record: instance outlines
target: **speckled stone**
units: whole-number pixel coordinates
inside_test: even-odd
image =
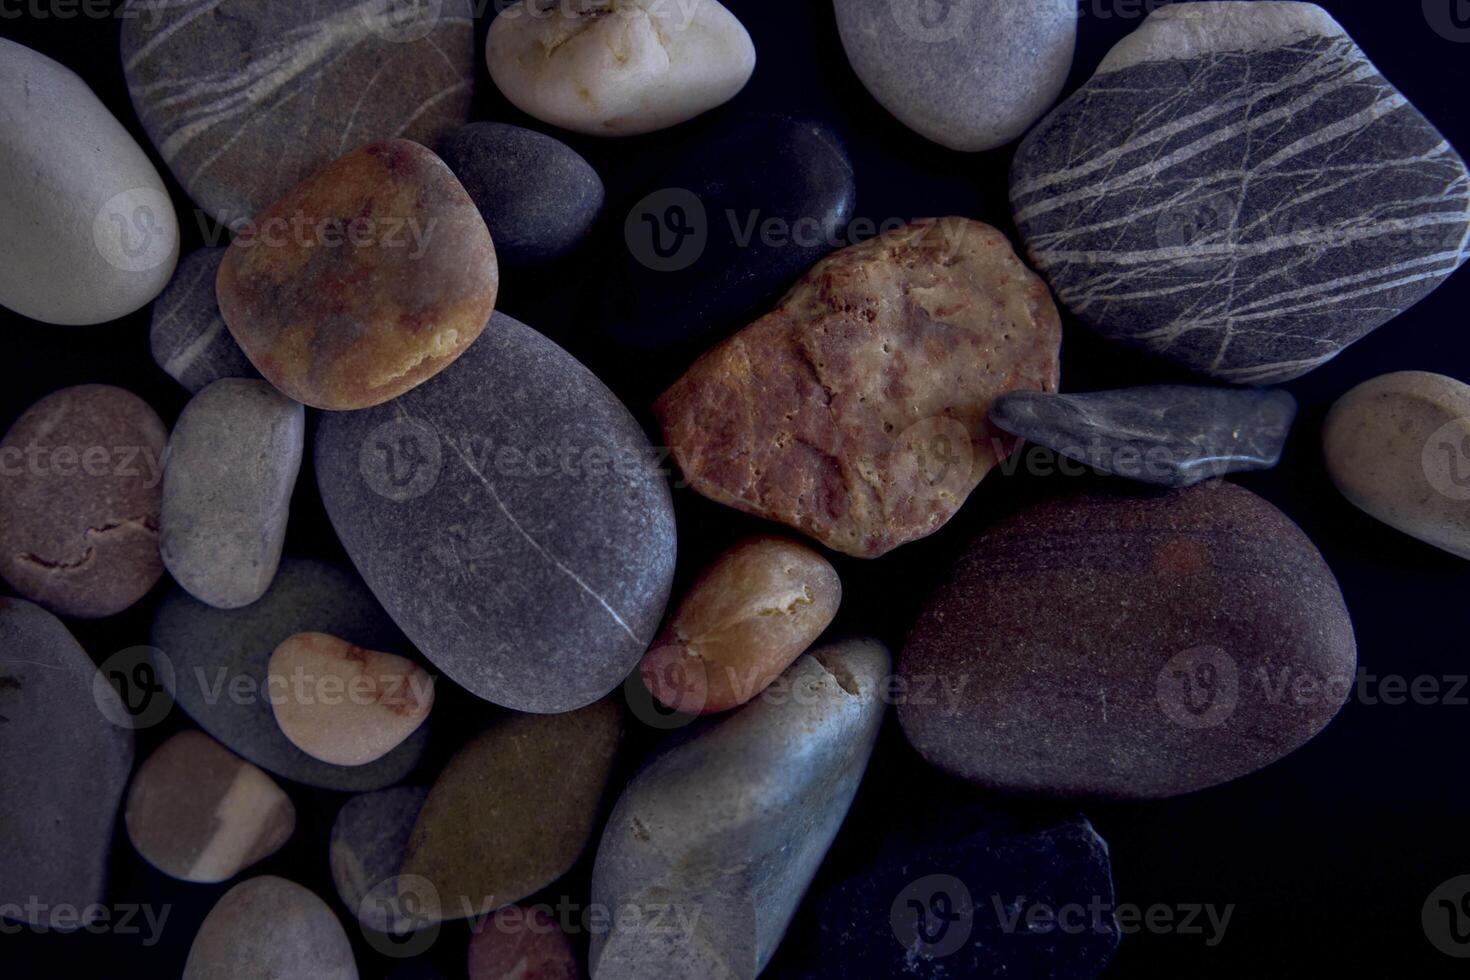
[[[501,264],[529,266],[550,262],[565,255],[585,238],[602,208],[605,192],[596,170],[574,150],[552,137],[524,128],[496,122],[475,122],[454,131],[437,145],[438,151],[475,202],[490,231]]]
[[[39,607],[21,599],[0,597],[0,752],[0,908],[22,908],[21,918],[33,925],[70,930],[86,923],[74,916],[63,922],[64,909],[81,911],[104,900],[115,816],[133,764],[134,741],[131,727],[120,727],[108,718],[126,719],[126,711],[114,688],[100,677],[92,660],[58,619]]]
[[[240,608],[258,600],[269,587],[279,564],[289,519],[290,505],[305,447],[304,409],[259,379],[221,379],[201,391],[184,408],[170,438],[165,469],[159,545],[163,561],[174,579],[197,599],[222,609]]]
[[[538,907],[523,908],[512,906],[498,911],[472,932],[467,958],[469,980],[580,980],[581,975],[570,940],[548,913]]]
[[[837,27],[850,64],[872,96],[911,130],[950,149],[972,152],[997,148],[1021,136],[1055,101],[1068,78],[1076,42],[1078,13],[1071,3],[1000,0],[957,0],[934,6],[889,0],[835,0]]]
[[[519,710],[549,713],[574,709],[600,699],[628,678],[655,635],[669,593],[675,564],[675,528],[669,491],[644,432],[616,397],[588,370],[537,331],[498,313],[480,340],[446,372],[394,402],[371,411],[325,415],[315,436],[316,472],[326,510],[349,555],[383,604],[426,657],[448,677],[482,698]]]
[[[205,605],[177,588],[164,597],[152,623],[150,643],[168,658],[175,675],[171,692],[179,705],[208,733],[228,748],[271,773],[315,787],[354,793],[377,789],[402,781],[418,764],[427,746],[429,728],[422,727],[384,758],[364,766],[344,767],[325,763],[302,752],[279,730],[269,700],[268,667],[271,654],[288,636],[311,630],[330,633],[370,649],[409,649],[406,641],[352,570],[315,560],[286,556],[270,588],[258,602],[237,610],[221,610]]]
[[[401,871],[399,895],[432,921],[480,916],[536,892],[569,871],[590,840],[622,732],[621,708],[606,698],[574,712],[550,715],[517,714],[501,719],[459,751],[437,780],[410,836]]]
[[[1029,255],[1064,305],[1096,332],[1230,383],[1273,383],[1305,374],[1420,301],[1470,258],[1470,171],[1439,131],[1396,90],[1331,16],[1316,4],[1279,2],[1193,2],[1162,5],[1104,58],[1095,76],[1030,132],[1014,156],[1010,193],[1015,222]]]
[[[857,194],[854,170],[839,136],[824,123],[760,114],[733,121],[708,142],[680,154],[633,192],[608,224],[608,238],[599,246],[603,272],[596,314],[602,327],[617,344],[636,349],[676,348],[720,338],[766,308],[816,262],[843,244],[858,225],[852,220]]]
[[[1462,558],[1470,558],[1470,385],[1443,375],[1410,371],[1386,374],[1360,384],[1341,397],[1328,414],[1323,429],[1323,448],[1329,475],[1341,493],[1357,507],[1394,528]]]
[[[323,410],[354,410],[382,404],[434,376],[458,358],[484,329],[497,297],[499,278],[493,243],[477,208],[448,166],[424,146],[404,140],[391,140],[353,150],[298,185],[255,219],[250,233],[236,236],[221,264],[215,287],[221,313],[237,342],[263,376],[290,398]]]
[[[259,214],[291,188],[348,149],[397,136],[428,144],[469,117],[474,73],[473,9],[469,0],[443,0],[406,6],[391,0],[298,0],[285,4],[197,4],[130,0],[121,17],[121,61],[133,104],[149,137],[188,194],[211,216],[230,227]]]
[[[367,927],[382,933],[403,932],[418,924],[399,901],[398,876],[413,828],[430,790],[422,786],[401,786],[353,797],[339,810],[330,836],[329,857],[332,876],[342,903]]]
[[[1162,385],[1078,394],[1012,392],[992,403],[988,418],[1001,430],[1111,474],[1146,483],[1182,487],[1230,473],[1273,468],[1278,462],[1296,414],[1296,401],[1287,391],[1175,385]]]
[[[124,819],[129,839],[141,856],[161,872],[186,881],[206,883],[221,882],[275,853],[292,835],[297,819],[292,801],[269,776],[195,729],[176,734],[152,753],[139,769],[129,791]]]
[[[717,557],[694,582],[643,659],[640,670],[645,686],[662,705],[686,714],[712,714],[744,704],[762,692],[823,633],[836,615],[843,591],[836,570],[821,555],[803,545],[777,537],[761,536],[744,540]]]
[[[22,595],[64,616],[99,619],[120,612],[144,597],[164,571],[158,544],[164,456],[168,433],[155,411],[133,393],[111,386],[84,385],[58,390],[36,402],[11,426],[0,445],[0,576]]]
[[[1035,504],[984,532],[959,559],[948,581],[929,601],[904,647],[899,674],[910,691],[923,683],[933,696],[900,702],[897,713],[910,742],[932,765],[995,790],[1029,794],[1155,799],[1201,789],[1246,775],[1287,755],[1321,731],[1341,708],[1355,679],[1356,651],[1352,625],[1335,577],[1309,539],[1271,504],[1233,484],[1215,481],[1182,490],[1146,495],[1083,493]]]
[[[934,532],[950,519],[994,464],[1009,453],[1014,442],[988,422],[986,413],[993,399],[1011,390],[1057,390],[1061,321],[1045,285],[1018,260],[1004,235],[992,227],[962,218],[920,221],[840,252],[817,264],[775,310],[701,357],[654,406],[674,457],[692,488],[716,501],[796,528],[835,550],[868,559]]]
[[[150,332],[150,348],[155,363],[194,395],[211,383],[222,378],[258,378],[259,374],[232,337],[219,311],[215,288],[218,269],[227,248],[201,248],[183,257],[174,276],[153,305]]]
[[[0,215],[0,303],[25,317],[53,324],[80,325],[113,321],[142,307],[159,294],[171,277],[180,252],[177,215],[158,173],[137,143],[76,73],[37,52],[0,37]]]
[[[631,136],[675,125],[729,101],[743,88],[754,70],[756,54],[749,34],[731,12],[715,0],[704,0],[681,7],[656,0],[621,0],[616,4],[537,3],[534,12],[521,0],[498,9],[487,36],[486,59],[491,78],[509,101],[524,112],[553,125],[596,136]]]
[[[614,911],[612,929],[592,936],[592,975],[600,980],[643,980],[650,977],[753,978],[765,968],[845,816],[868,763],[885,709],[879,690],[891,667],[887,651],[875,641],[852,640],[823,646],[801,657],[782,677],[783,697],[766,695],[667,749],[644,767],[623,792],[604,831],[593,869],[592,902]]]
[[[357,980],[358,974],[350,942],[335,914],[320,898],[302,886],[279,877],[263,876],[241,882],[224,895],[207,916],[191,945],[182,980],[296,980]]]

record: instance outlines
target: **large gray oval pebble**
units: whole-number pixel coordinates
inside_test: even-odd
[[[592,902],[614,912],[612,931],[593,935],[591,959],[594,980],[700,977],[753,978],[765,967],[844,818],[866,768],[885,709],[879,690],[891,668],[888,652],[874,640],[849,640],[820,646],[800,659],[761,697],[659,756],[634,778],[618,802],[602,838],[593,873]],[[633,914],[655,908],[673,910],[675,917]]]
[[[366,926],[380,932],[401,931],[405,925],[421,920],[406,917],[398,896],[398,877],[413,829],[429,793],[426,786],[402,786],[357,796],[348,801],[338,813],[331,832],[329,858],[333,880],[342,903]]]
[[[405,650],[408,644],[357,576],[348,569],[315,560],[288,556],[282,561],[272,586],[258,602],[237,610],[211,608],[176,588],[163,599],[152,623],[151,642],[173,664],[173,695],[180,706],[207,732],[231,750],[272,773],[318,788],[354,792],[376,790],[400,781],[414,769],[422,757],[429,737],[427,724],[383,758],[363,766],[345,767],[322,762],[301,751],[282,734],[267,698],[266,685],[271,654],[285,638],[303,631],[324,631],[368,649]]]
[[[191,595],[217,608],[234,609],[253,603],[265,593],[278,567],[287,527],[290,503],[304,450],[304,409],[262,380],[221,379],[199,392],[182,411],[171,437],[166,458],[159,548],[168,571]]]
[[[180,260],[176,274],[154,304],[150,329],[150,349],[156,364],[193,394],[220,378],[258,378],[259,374],[233,338],[219,310],[215,287],[219,267],[227,248],[200,248]]]
[[[103,900],[116,812],[131,769],[134,739],[131,727],[122,727],[129,716],[113,688],[102,679],[90,658],[60,621],[38,606],[22,600],[0,597],[0,906],[8,917],[16,907],[31,925],[74,930],[85,923],[78,915]]]
[[[194,940],[182,975],[184,980],[355,980],[358,974],[349,939],[330,907],[311,891],[288,880],[272,876],[260,876],[241,883],[225,894],[208,914]]]
[[[650,643],[667,601],[675,561],[675,528],[669,492],[644,433],[623,405],[590,371],[536,331],[498,312],[477,342],[443,373],[386,405],[363,411],[324,414],[315,441],[317,477],[328,514],[347,551],[383,605],[429,660],[477,696],[524,712],[564,712],[592,703],[624,681]]]

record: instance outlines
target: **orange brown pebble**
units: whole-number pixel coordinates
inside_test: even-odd
[[[1045,282],[1024,266],[1001,231],[979,222],[954,217],[921,220],[827,257],[795,285],[774,311],[707,352],[654,406],[675,459],[693,489],[714,500],[797,529],[837,551],[869,559],[936,531],[951,518],[987,472],[1013,449],[1014,441],[986,420],[990,403],[1010,390],[1058,390],[1061,320]]]
[[[404,393],[446,368],[477,338],[489,320],[498,292],[498,267],[491,236],[473,201],[446,164],[427,148],[403,139],[365,145],[328,165],[238,231],[221,264],[216,283],[220,310],[234,337],[259,372],[289,398],[323,410],[351,410],[375,406]]]

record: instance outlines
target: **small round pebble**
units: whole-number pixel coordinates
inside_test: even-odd
[[[0,575],[20,594],[60,614],[80,618],[104,618],[130,607],[149,591],[163,572],[158,540],[162,491],[162,467],[168,432],[154,410],[133,393],[106,385],[84,385],[58,390],[35,403],[14,423],[0,445]]]
[[[232,753],[200,731],[182,732],[161,745],[140,767],[130,789],[125,812],[126,831],[139,854],[160,871],[186,881],[208,883],[221,882],[276,852],[290,837],[296,825],[295,808],[286,793],[263,771]]]
[[[355,980],[358,973],[348,937],[330,907],[312,892],[293,882],[274,876],[261,876],[239,883],[222,897],[203,922],[193,942],[183,973],[183,980]]]
[[[574,952],[567,936],[544,909],[510,906],[499,910],[472,933],[468,953],[468,980],[577,980],[580,976]]]

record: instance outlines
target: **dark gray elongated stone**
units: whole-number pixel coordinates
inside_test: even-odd
[[[593,902],[615,911],[613,929],[593,936],[591,958],[593,980],[672,980],[685,977],[753,978],[765,968],[847,812],[868,763],[885,709],[879,690],[890,671],[889,652],[875,640],[853,639],[822,645],[799,658],[771,688],[734,713],[694,733],[649,763],[629,784],[610,817],[597,854],[592,883]],[[672,919],[654,919],[653,908],[670,910]]]
[[[1011,200],[1017,225],[1033,260],[1064,304],[1096,331],[1236,384],[1287,380],[1310,371],[1428,295],[1470,256],[1470,173],[1444,138],[1380,73],[1328,13],[1308,3],[1196,2],[1162,7],[1105,58],[1095,77],[1038,125],[1020,146],[1012,170]]]
[[[162,600],[151,627],[151,644],[170,660],[173,679],[171,693],[181,707],[213,737],[233,751],[270,772],[315,787],[356,793],[383,788],[404,779],[420,762],[429,740],[427,723],[383,758],[362,766],[345,767],[322,762],[299,750],[280,730],[270,705],[267,680],[270,655],[285,638],[304,631],[324,631],[370,650],[405,650],[407,642],[361,581],[350,569],[315,560],[289,556],[283,559],[271,587],[259,601],[241,609],[223,610],[208,606],[177,588]]]
[[[219,267],[227,248],[203,248],[190,253],[180,260],[177,271],[153,306],[150,330],[150,349],[156,364],[193,394],[220,378],[259,378],[259,374],[233,338],[219,310],[214,287]]]
[[[567,253],[587,235],[603,204],[605,193],[601,179],[589,163],[564,143],[533,130],[503,123],[476,122],[455,130],[441,141],[437,150],[471,196],[491,232],[497,259],[507,265],[529,265],[551,261]]]
[[[417,647],[448,676],[482,698],[525,712],[564,712],[595,702],[627,678],[651,641],[667,602],[675,561],[675,529],[670,495],[646,436],[626,409],[589,370],[530,327],[497,312],[480,338],[445,372],[389,403],[369,410],[323,415],[315,440],[316,471],[326,510],[339,536],[367,583]]]
[[[423,921],[406,914],[399,900],[398,877],[413,829],[429,793],[427,786],[401,786],[352,797],[339,811],[331,831],[329,857],[333,880],[343,904],[366,926],[380,932],[403,931],[409,926]]]
[[[32,925],[68,930],[87,925],[86,910],[103,900],[116,812],[133,762],[134,738],[123,703],[61,621],[38,606],[19,599],[0,597],[0,909],[9,917],[15,908]]]
[[[1276,466],[1296,413],[1296,400],[1286,391],[1161,385],[1079,394],[1016,392],[1000,397],[990,408],[990,421],[1007,432],[1108,473],[1148,483],[1181,487],[1232,472],[1266,469]]]

